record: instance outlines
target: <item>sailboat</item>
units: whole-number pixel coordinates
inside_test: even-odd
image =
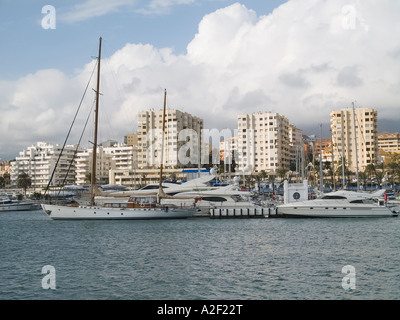
[[[69,205],[41,204],[43,211],[52,219],[57,220],[105,220],[138,219],[142,220],[147,219],[176,219],[192,217],[196,212],[193,198],[193,206],[185,207],[180,207],[173,205],[161,205],[160,200],[165,195],[162,188],[163,150],[161,154],[160,179],[160,183],[158,195],[146,194],[129,198],[127,202],[101,206],[95,204],[96,184],[96,162],[97,140],[98,125],[99,103],[100,75],[101,47],[102,39],[100,36],[99,43],[99,49],[97,69],[97,84],[96,97],[95,118],[94,141],[92,159],[91,189],[91,200],[89,205],[85,206]],[[163,129],[163,141],[164,139],[166,103],[166,91],[165,89],[164,100]]]

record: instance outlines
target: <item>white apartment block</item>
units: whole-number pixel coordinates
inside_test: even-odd
[[[357,159],[359,171],[363,171],[368,164],[377,164],[378,154],[378,115],[376,110],[369,108],[358,108],[354,109],[350,108],[332,111],[330,115],[331,121],[332,140],[333,146],[333,161],[337,163],[341,161],[343,155],[347,167],[354,172],[357,168]]]
[[[238,170],[247,174],[258,173],[263,170],[269,173],[274,173],[280,168],[289,169],[290,163],[290,145],[289,122],[287,118],[276,113],[270,112],[260,112],[258,113],[238,115],[238,142],[237,147],[239,155],[239,166]]]
[[[195,116],[188,113],[173,109],[168,109],[166,113],[165,123],[163,163],[165,167],[173,168],[181,166],[182,155],[179,155],[180,148],[187,143],[190,139],[193,145],[190,151],[195,153],[190,155],[197,159],[198,153],[198,143],[200,139],[198,135],[203,128],[203,120]],[[138,135],[137,139],[138,143],[138,156],[137,161],[139,169],[148,168],[153,168],[159,165],[161,160],[161,147],[163,110],[156,111],[152,110],[148,111],[142,111],[138,113]],[[186,133],[195,132],[195,136],[188,138]]]
[[[37,188],[46,188],[52,175],[62,149],[62,146],[57,144],[55,145],[44,142],[37,142],[37,144],[31,146],[19,153],[19,156],[12,162],[11,169],[11,181],[13,185],[17,185],[18,176],[23,173],[28,174],[31,179],[32,187]],[[76,146],[74,145],[67,145],[63,151],[52,179],[51,186],[57,186],[65,184],[74,184],[75,178],[75,168],[74,163],[70,166],[71,162],[73,162]]]
[[[97,148],[96,167],[96,180],[98,184],[106,184],[111,181],[115,181],[114,172],[118,170],[118,174],[127,176],[131,175],[134,167],[134,153],[133,151],[134,147],[125,145],[117,144],[107,147],[100,146]],[[92,168],[92,149],[88,149],[88,150],[78,153],[76,160],[76,185],[84,185],[90,183],[88,178]]]

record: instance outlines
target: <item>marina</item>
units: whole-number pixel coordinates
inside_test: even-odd
[[[400,294],[398,283],[400,282],[400,255],[397,242],[400,219],[213,219],[195,218],[172,220],[109,220],[61,221],[49,219],[41,210],[29,212],[7,212],[0,214],[0,251],[3,258],[0,263],[0,299],[9,300],[159,300],[163,299],[180,300],[211,300],[216,299],[261,300],[397,300]],[[41,283],[45,276],[40,270],[47,265],[54,266],[56,273],[56,286],[54,290],[42,288]],[[347,274],[341,272],[343,266],[354,265],[356,284],[355,289],[344,289],[342,283]]]

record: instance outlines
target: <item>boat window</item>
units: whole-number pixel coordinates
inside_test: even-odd
[[[216,202],[224,202],[228,200],[222,197],[203,197],[202,200]]]
[[[240,202],[247,201],[243,196],[239,195],[232,195],[231,198],[236,202]]]
[[[136,197],[130,197],[129,202],[132,202],[140,204],[155,204],[157,201],[157,197],[142,197],[138,196]]]
[[[361,199],[358,200],[353,200],[349,202],[352,203],[360,203],[361,204],[365,202]]]
[[[331,195],[325,195],[327,196],[323,196],[322,199],[345,199],[347,198],[343,196]]]
[[[159,186],[157,185],[150,185],[146,186],[140,189],[143,190],[150,190],[159,189]],[[167,186],[163,186],[163,189],[169,188]]]

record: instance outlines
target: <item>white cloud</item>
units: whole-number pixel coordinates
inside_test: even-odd
[[[119,10],[124,7],[132,7],[138,2],[135,0],[87,0],[84,2],[76,5],[70,10],[64,13],[60,14],[58,18],[63,21],[71,23],[82,21],[96,17],[102,16]]]
[[[388,0],[378,1],[373,0],[353,1],[291,0],[278,8],[270,15],[260,17],[253,11],[240,4],[235,4],[206,15],[200,23],[198,32],[188,45],[186,55],[175,55],[171,48],[157,48],[151,45],[128,44],[104,61],[102,69],[102,108],[109,114],[104,119],[107,126],[113,127],[113,136],[103,135],[104,139],[112,138],[122,140],[123,135],[132,131],[136,123],[136,115],[139,110],[162,107],[164,87],[168,92],[168,106],[186,111],[204,118],[206,128],[236,128],[238,114],[262,111],[275,111],[289,118],[290,122],[299,127],[312,126],[319,130],[318,123],[329,123],[329,114],[333,109],[351,106],[352,101],[357,100],[359,106],[376,108],[381,119],[400,119],[398,111],[400,96],[399,88],[400,82],[400,39],[394,35],[400,34],[400,22],[397,14],[400,10],[400,2]],[[14,83],[3,83],[0,87],[1,116],[0,125],[0,135],[17,137],[17,151],[30,144],[43,139],[62,142],[61,136],[66,133],[91,69],[91,63],[77,77],[69,78],[57,70],[43,70],[23,78]],[[0,157],[5,158],[3,151],[8,141],[0,140]],[[349,8],[353,8],[353,16],[348,16]],[[166,0],[165,5],[173,3]]]
[[[60,14],[58,18],[62,21],[73,23],[83,21],[128,9],[128,10],[142,14],[155,14],[157,15],[169,13],[172,7],[182,5],[186,5],[195,3],[195,0],[153,0],[149,1],[131,0],[87,0],[84,2],[76,5]]]
[[[168,13],[173,6],[182,5],[192,4],[195,3],[195,0],[153,0],[149,1],[148,5],[142,8],[135,10],[138,12],[144,14],[164,14]]]

